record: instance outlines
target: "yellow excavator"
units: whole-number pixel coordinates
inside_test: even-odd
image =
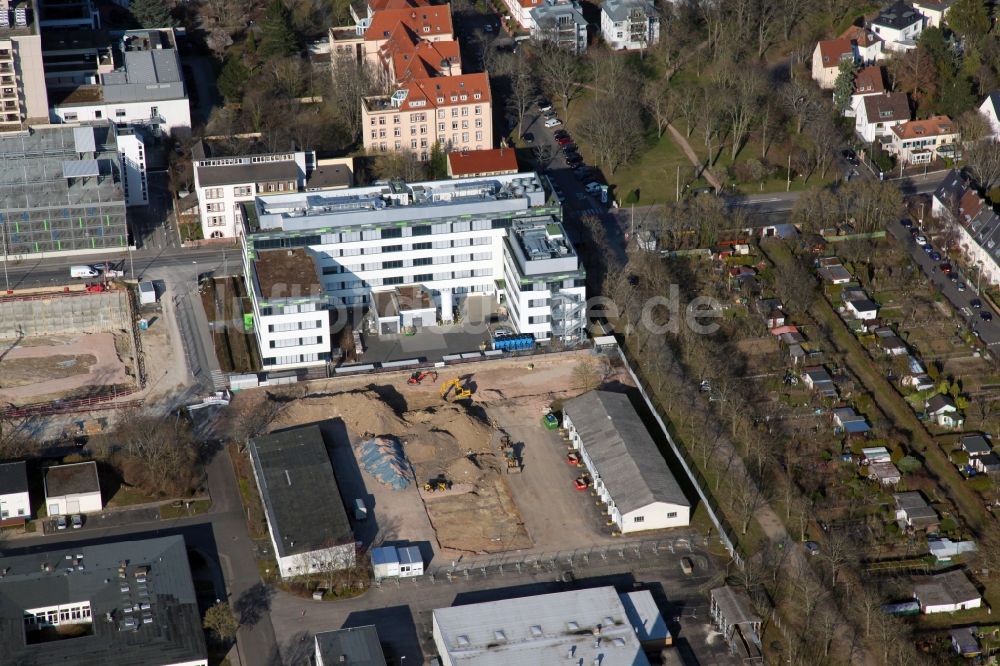
[[[454,388],[451,400],[471,399],[472,394],[472,390],[462,384],[462,380],[458,378],[454,378],[443,383],[440,389],[440,395],[445,401],[449,401],[449,395]]]

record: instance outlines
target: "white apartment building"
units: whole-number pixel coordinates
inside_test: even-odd
[[[145,148],[143,133],[141,127],[125,126],[118,126],[116,130],[116,140],[121,159],[122,185],[127,206],[148,205],[148,187]]]
[[[29,1],[13,2],[0,0],[0,128],[7,130],[6,125],[19,125],[31,122],[46,122],[48,118],[48,105],[42,65],[42,50],[37,17],[37,7]]]
[[[412,307],[423,308],[430,300],[438,321],[452,323],[455,311],[469,298],[495,298],[507,310],[519,332],[530,332],[541,342],[556,337],[571,343],[584,337],[585,273],[561,226],[561,209],[535,173],[412,183],[398,182],[343,190],[259,196],[248,206],[243,244],[249,293],[253,295],[255,326],[265,369],[281,369],[320,364],[329,359],[329,332],[321,328],[331,306],[372,305],[373,293],[414,288],[427,297],[414,304],[404,298],[398,315],[403,321]],[[434,324],[421,315],[421,325]]]
[[[648,48],[658,43],[660,31],[659,17],[652,0],[606,0],[601,6],[601,31],[604,41],[614,50],[631,50]]]
[[[884,50],[891,51],[908,51],[916,48],[916,43],[924,27],[925,17],[913,7],[902,0],[897,0],[891,5],[885,9],[874,19],[870,22],[869,27],[884,43]]]
[[[0,464],[0,527],[22,524],[31,518],[31,509],[25,461]]]
[[[539,4],[530,10],[531,25],[530,30],[532,38],[552,42],[561,48],[570,50],[577,54],[583,54],[587,48],[587,22],[582,12],[581,6],[577,0],[542,0]]]
[[[141,124],[149,126],[154,132],[188,134],[191,127],[191,114],[173,29],[127,31],[110,43],[95,39],[83,44],[58,42],[54,39],[45,42],[43,54],[47,64],[60,62],[59,72],[46,75],[50,108],[51,122],[85,122],[97,120],[109,120],[118,124]],[[62,62],[67,57],[72,57],[75,64],[71,67]]]

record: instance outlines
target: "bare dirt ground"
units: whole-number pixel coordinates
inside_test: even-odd
[[[593,518],[574,505],[582,499],[571,487],[571,470],[562,470],[558,445],[552,441],[551,464],[540,468],[531,457],[525,474],[508,476],[499,443],[501,427],[512,429],[517,424],[540,432],[515,438],[526,443],[541,435],[543,407],[585,391],[578,368],[584,362],[606,383],[630,384],[626,374],[587,352],[485,362],[441,370],[438,381],[415,386],[405,383],[409,373],[344,378],[281,390],[298,399],[290,400],[271,427],[275,429],[335,419],[342,420],[352,446],[372,435],[393,435],[399,439],[413,472],[412,486],[402,491],[389,490],[363,470],[361,474],[379,523],[379,541],[430,541],[436,553],[449,560],[466,553],[490,553],[531,548],[533,544],[545,548],[558,541],[546,535],[546,523],[557,529],[565,524],[585,541],[594,538],[573,521],[584,523]],[[443,402],[439,393],[441,382],[460,376],[475,392],[469,404]],[[266,399],[264,391],[245,391],[234,396],[236,410]],[[441,477],[454,484],[448,492],[426,492],[422,488],[427,481]],[[553,502],[556,523],[549,523],[546,494],[558,492],[560,499]],[[543,478],[554,471],[565,471],[566,480]],[[522,501],[511,488],[524,488],[530,486]]]
[[[147,387],[143,399],[154,402],[166,401],[171,407],[177,396],[184,395],[190,381],[171,300],[163,297],[162,302],[163,312],[149,315],[150,325],[148,329],[139,333],[147,380]]]
[[[18,403],[39,401],[43,398],[58,398],[90,386],[108,386],[126,384],[133,380],[126,361],[121,358],[115,333],[100,333],[68,337],[55,340],[48,339],[41,345],[38,339],[29,339],[26,344],[19,344],[6,353],[0,366],[0,403]]]

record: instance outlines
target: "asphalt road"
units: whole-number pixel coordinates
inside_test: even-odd
[[[987,346],[992,348],[1000,344],[1000,317],[990,306],[988,301],[980,297],[976,290],[976,275],[965,275],[956,262],[950,261],[959,281],[966,285],[965,291],[959,291],[955,283],[939,270],[940,264],[948,261],[949,257],[944,255],[943,248],[934,246],[944,257],[941,262],[933,261],[923,247],[917,244],[910,232],[898,221],[894,221],[887,226],[890,234],[907,249],[914,261],[929,278],[932,283],[951,304],[968,327],[972,329]],[[970,301],[979,297],[983,307],[977,311],[971,307]],[[984,321],[980,316],[980,312],[990,312],[993,317],[992,321]],[[928,238],[929,242],[934,245],[934,239]]]

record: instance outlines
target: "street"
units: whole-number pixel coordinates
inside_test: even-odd
[[[990,348],[1000,344],[1000,320],[987,299],[982,299],[977,290],[977,281],[974,276],[965,275],[956,263],[951,263],[957,278],[954,282],[940,270],[940,264],[949,259],[945,256],[941,262],[934,261],[921,245],[917,244],[909,230],[896,219],[888,227],[889,232],[909,253],[913,260],[927,276],[933,284],[948,300],[968,327]],[[978,298],[982,308],[974,308],[970,302]],[[982,311],[988,313],[992,320],[986,322],[981,315]],[[957,282],[963,283],[966,287],[964,291],[958,291]],[[929,242],[933,243],[933,239],[928,238]]]

